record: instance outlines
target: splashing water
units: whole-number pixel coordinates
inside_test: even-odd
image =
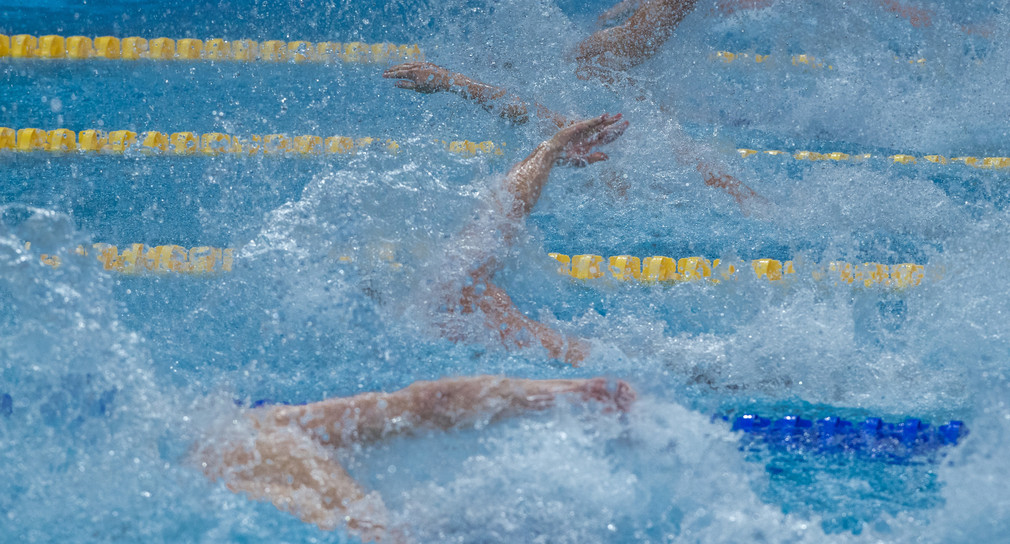
[[[716,2],[701,2],[656,57],[631,71],[636,87],[609,89],[577,79],[565,53],[589,33],[605,6],[557,2],[404,2],[309,7],[298,2],[232,2],[207,15],[186,6],[132,2],[116,13],[54,4],[3,8],[2,33],[227,37],[419,42],[431,61],[513,90],[569,116],[622,111],[632,126],[608,151],[609,163],[555,171],[515,248],[505,252],[497,281],[525,313],[565,332],[594,340],[592,355],[580,369],[563,367],[538,350],[507,351],[490,343],[455,344],[441,337],[428,314],[434,281],[454,274],[454,238],[508,168],[546,136],[537,122],[514,127],[451,95],[420,95],[393,88],[374,66],[3,61],[0,77],[11,98],[0,109],[0,125],[207,132],[341,135],[398,139],[402,152],[318,158],[53,156],[2,152],[0,221],[0,526],[12,541],[345,541],[344,531],[328,533],[206,480],[187,453],[212,422],[242,417],[234,399],[307,402],[365,391],[398,389],[416,380],[489,373],[538,378],[608,375],[632,382],[640,400],[625,418],[566,403],[546,413],[479,428],[395,440],[339,454],[351,473],[385,498],[397,525],[418,542],[999,542],[1010,528],[1004,446],[1010,446],[1010,409],[1006,405],[1010,303],[1002,271],[1010,267],[1005,173],[956,164],[739,159],[736,148],[983,157],[1006,155],[1007,79],[1006,13],[988,2],[924,2],[933,24],[918,28],[873,2],[783,2],[723,16]],[[793,259],[798,262],[920,262],[943,272],[914,289],[898,291],[835,285],[806,276],[778,285],[740,274],[735,282],[660,285],[574,281],[557,275],[547,252]],[[936,424],[961,418],[972,430],[959,447],[895,464],[854,454],[817,456],[746,442],[713,415],[752,411],[768,415],[917,417]],[[39,257],[95,242],[237,247],[235,271],[205,278],[109,275],[92,259],[67,259],[55,270]],[[744,216],[732,198],[709,187],[670,150],[686,136],[768,200],[768,207]],[[719,49],[786,59],[808,53],[830,66],[711,61]],[[436,140],[505,141],[503,157],[462,157]]]

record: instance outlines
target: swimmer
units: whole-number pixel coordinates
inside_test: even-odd
[[[621,24],[595,32],[576,47],[572,55],[576,65],[576,76],[580,79],[596,79],[609,87],[619,81],[636,85],[626,74],[627,70],[654,56],[671,36],[678,25],[694,7],[698,0],[626,0],[605,13],[601,19],[607,21],[633,9],[634,13]],[[429,62],[412,62],[391,67],[384,72],[383,77],[397,79],[396,87],[423,93],[452,92],[477,103],[486,110],[514,123],[522,124],[529,121],[531,111],[553,128],[563,127],[571,123],[570,119],[534,101],[529,101],[502,88],[478,81]],[[745,215],[757,209],[767,207],[767,201],[747,185],[729,174],[686,136],[677,129],[672,148],[679,161],[694,166],[707,185],[721,190],[733,198]]]
[[[612,88],[619,82],[637,88],[637,83],[627,76],[627,71],[656,55],[680,23],[695,7],[697,0],[624,0],[600,16],[599,23],[604,26],[625,19],[618,24],[601,29],[582,41],[570,54],[576,65],[575,75],[582,80],[595,79]],[[395,86],[422,93],[451,92],[473,101],[488,111],[518,125],[528,122],[532,113],[552,127],[562,127],[572,122],[568,118],[534,101],[527,100],[502,88],[478,81],[429,62],[412,62],[391,67],[384,72],[383,77],[397,79]],[[731,196],[745,215],[756,212],[767,215],[771,209],[767,200],[740,180],[725,171],[726,167],[679,130],[673,128],[672,150],[679,161],[694,166],[706,185],[720,190]],[[932,25],[933,13],[896,0],[871,0],[886,11],[908,20],[911,25],[918,27]],[[775,0],[718,0],[716,8],[720,13],[729,14],[737,10],[766,8],[773,4]]]
[[[367,542],[404,542],[404,536],[389,527],[389,514],[378,492],[367,493],[337,461],[337,450],[375,442],[388,438],[434,430],[451,430],[484,424],[551,408],[559,396],[570,396],[573,400],[602,403],[604,412],[627,412],[637,395],[627,383],[619,381],[611,388],[605,379],[526,380],[489,376],[477,376],[416,383],[393,393],[366,393],[344,398],[333,398],[312,404],[261,407],[250,410],[240,438],[223,438],[229,433],[219,433],[195,447],[194,458],[209,478],[223,481],[231,491],[265,501],[327,531],[343,527]]]
[[[619,115],[604,115],[570,124],[536,147],[530,155],[512,167],[504,179],[502,188],[496,192],[485,217],[480,218],[469,225],[453,241],[453,249],[463,254],[458,257],[465,262],[451,268],[464,268],[469,271],[462,281],[440,287],[446,294],[444,302],[447,314],[464,315],[480,312],[488,330],[507,348],[526,348],[538,344],[547,350],[548,356],[575,366],[587,356],[589,349],[585,340],[567,336],[523,314],[513,303],[507,293],[491,281],[500,264],[496,258],[496,252],[488,250],[497,240],[509,246],[515,241],[518,230],[537,202],[554,165],[579,167],[607,160],[607,155],[595,149],[620,137],[628,125]],[[467,331],[446,325],[444,334],[455,341],[467,339]]]
[[[343,525],[366,541],[386,541],[398,538],[387,531],[387,512],[379,495],[366,493],[336,461],[335,450],[411,432],[434,429],[448,430],[549,408],[558,396],[572,394],[583,400],[604,403],[608,409],[626,411],[635,398],[635,392],[622,381],[611,391],[604,380],[529,380],[484,376],[417,383],[394,393],[369,393],[346,398],[335,398],[307,405],[262,407],[248,411],[249,432],[234,438],[207,438],[194,448],[194,457],[209,478],[223,480],[228,488],[272,504],[324,529],[334,529]],[[490,221],[479,221],[465,228],[453,246],[462,246],[467,269],[465,282],[446,285],[448,313],[472,314],[480,312],[486,325],[507,348],[541,345],[551,357],[576,365],[589,353],[585,340],[568,337],[528,317],[516,308],[505,291],[491,282],[499,264],[487,247],[493,243],[487,236],[512,244],[522,223],[534,207],[554,165],[581,166],[607,160],[607,155],[595,149],[618,138],[629,125],[618,115],[605,115],[570,124],[536,147],[531,154],[511,168],[489,206]]]

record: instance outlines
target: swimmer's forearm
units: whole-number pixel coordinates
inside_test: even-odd
[[[487,111],[497,114],[503,118],[519,124],[527,123],[529,119],[528,105],[517,96],[509,94],[506,89],[475,80],[459,73],[452,73],[450,80],[450,86],[448,90],[466,99],[475,101]]]
[[[537,380],[485,375],[472,377],[446,378],[429,382],[417,382],[400,391],[388,395],[400,396],[410,406],[409,410],[418,427],[449,429],[472,425],[482,421],[491,422],[529,412],[544,410],[553,406],[555,397],[560,394],[580,391],[585,384],[585,380]]]
[[[366,393],[344,398],[335,398],[308,405],[282,407],[277,425],[296,425],[308,432],[320,443],[336,447],[368,443],[401,434],[414,432],[419,429],[449,429],[475,423],[481,420],[491,421],[524,411],[546,408],[540,396],[549,382],[533,380],[508,379],[497,376],[478,376],[428,381],[418,381],[401,390],[388,393]]]
[[[487,111],[498,114],[502,118],[518,124],[523,124],[529,121],[530,104],[517,95],[509,93],[507,89],[491,85],[453,71],[450,78],[450,85],[448,90],[469,100],[475,101]],[[550,110],[541,104],[534,102],[532,105],[538,117],[549,120],[559,127],[565,126],[569,122],[565,117]]]
[[[516,206],[507,212],[514,219],[522,218],[529,214],[536,203],[549,176],[551,170],[560,157],[564,147],[553,138],[541,143],[523,160],[516,164],[509,172],[506,177],[505,184],[506,188],[515,199]]]

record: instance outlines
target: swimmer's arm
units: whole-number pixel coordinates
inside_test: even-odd
[[[334,458],[332,452],[310,435],[292,425],[286,412],[293,407],[279,406],[253,415],[257,434],[251,443],[226,445],[223,452],[216,452],[213,446],[204,446],[202,453],[204,472],[212,479],[222,479],[229,489],[237,493],[244,492],[254,499],[271,501],[278,509],[290,512],[305,522],[315,524],[325,531],[343,526],[366,542],[386,541],[388,512],[377,493],[366,494],[358,484]]]
[[[706,185],[720,190],[733,197],[744,215],[750,215],[755,212],[762,213],[770,209],[771,205],[768,200],[738,179],[725,171],[725,166],[717,160],[713,160],[708,151],[693,140],[679,128],[674,128],[671,137],[673,143],[672,150],[674,157],[682,163],[695,166]],[[661,106],[661,111],[669,113],[665,108]]]
[[[698,0],[646,0],[638,10],[623,23],[617,26],[598,31],[581,42],[574,53],[582,74],[594,64],[606,67],[609,61],[603,57],[607,55],[623,60],[627,66],[637,65],[655,54],[680,23],[693,8]]]
[[[536,102],[530,103],[502,87],[498,87],[476,80],[428,62],[413,62],[391,67],[384,72],[383,77],[398,79],[395,85],[400,88],[408,89],[423,93],[450,92],[477,103],[484,109],[514,123],[521,124],[528,122],[530,109],[534,109],[537,116],[550,122],[560,128],[570,123],[565,117]]]
[[[554,165],[561,164],[572,166],[583,166],[608,159],[607,155],[598,151],[593,151],[595,147],[607,144],[617,139],[628,126],[627,122],[621,120],[621,115],[605,115],[577,122],[560,130],[551,138],[538,145],[525,159],[514,165],[505,178],[505,188],[514,201],[512,205],[504,205],[506,216],[517,221],[530,213],[537,202],[544,186]]]
[[[540,322],[529,318],[518,309],[504,290],[489,282],[485,284],[484,292],[473,302],[483,313],[490,328],[498,333],[503,344],[510,347],[526,348],[531,347],[536,343],[545,348],[551,358],[576,366],[583,361],[590,351],[589,344],[581,338],[566,335]]]
[[[767,204],[767,200],[748,186],[738,179],[715,168],[710,164],[703,162],[699,162],[696,167],[697,171],[701,174],[706,185],[719,189],[734,198],[744,215],[749,215],[754,203]]]
[[[329,429],[328,434],[333,435],[332,429],[340,428],[347,437],[341,442],[328,442],[335,446],[346,446],[355,443],[367,443],[424,429],[448,430],[496,421],[505,418],[550,408],[558,395],[574,393],[584,400],[600,402],[614,409],[626,411],[635,398],[635,393],[625,382],[619,382],[614,390],[608,388],[605,380],[564,379],[546,380],[513,379],[496,376],[475,376],[456,378],[445,378],[434,381],[418,381],[401,390],[388,393],[365,393],[351,397],[330,399],[309,405],[286,407],[290,421],[295,422],[309,432],[319,435],[322,429]]]

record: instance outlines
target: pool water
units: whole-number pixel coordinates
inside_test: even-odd
[[[567,115],[623,111],[632,126],[608,151],[612,160],[583,169],[556,169],[516,248],[500,250],[505,267],[495,278],[524,312],[565,332],[593,339],[592,356],[577,370],[551,360],[540,350],[515,351],[440,338],[426,309],[433,278],[450,273],[445,249],[496,181],[546,135],[537,122],[514,127],[451,95],[421,95],[395,89],[376,65],[1,60],[0,126],[237,134],[307,134],[395,139],[401,150],[310,157],[97,155],[0,152],[0,531],[4,542],[353,542],[343,531],[329,533],[207,481],[186,455],[205,430],[242,412],[234,400],[308,402],[370,390],[396,390],[416,380],[491,373],[534,378],[606,376],[628,380],[640,394],[634,410],[621,418],[576,404],[478,429],[400,439],[341,453],[350,473],[383,496],[397,523],[420,542],[1001,542],[1010,531],[1008,375],[1010,297],[1004,286],[1010,246],[1007,171],[950,163],[894,164],[887,155],[1006,156],[1007,13],[991,2],[920,2],[934,13],[934,25],[919,29],[872,3],[779,2],[772,8],[719,16],[714,2],[702,0],[657,57],[632,70],[638,87],[610,90],[576,79],[563,53],[591,31],[606,3],[546,2],[290,2],[159,3],[7,2],[0,6],[0,33],[419,43],[429,60],[537,99]],[[547,252],[738,259],[918,263],[938,272],[906,291],[838,285],[804,274],[777,284],[739,273],[735,281],[656,284],[575,280],[559,275]],[[934,425],[962,419],[971,431],[958,446],[894,460],[852,451],[826,454],[744,439],[720,418],[747,412],[770,416],[919,418]],[[111,274],[92,258],[67,258],[54,270],[40,256],[96,243],[235,247],[233,271],[209,276]],[[768,200],[744,214],[730,197],[708,187],[669,150],[686,136]],[[763,155],[741,159],[737,148],[874,154],[875,160],[810,162]],[[447,151],[441,139],[504,142],[504,154],[469,157]],[[719,50],[771,55],[776,63],[727,63],[710,58]],[[791,63],[797,53],[821,57],[832,69]]]

